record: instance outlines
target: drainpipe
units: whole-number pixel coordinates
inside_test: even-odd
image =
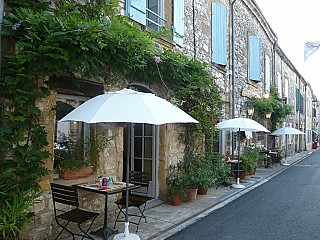
[[[305,91],[304,104],[305,102],[304,107],[304,129],[305,135],[304,133],[305,138],[304,145],[304,151],[308,150],[307,149],[307,141],[306,143],[307,137],[306,127],[307,125],[307,106],[306,102],[307,100],[306,95],[307,97],[306,93],[307,95],[307,84],[303,85],[305,86],[304,93]]]
[[[235,23],[234,18],[234,5],[236,1],[237,0],[232,0],[231,4],[231,31],[232,53],[231,57],[232,73],[231,78],[232,82],[232,118],[235,118],[235,38],[235,34],[234,27]],[[234,132],[232,132],[232,156],[234,156],[234,147],[235,143],[234,138]],[[231,0],[228,2],[230,3]]]
[[[275,85],[276,79],[276,52],[278,45],[278,40],[277,38],[273,45],[273,54],[272,59],[273,57],[272,70],[273,70],[272,75],[272,81],[273,85]],[[273,149],[274,147],[275,149],[275,141],[273,141],[275,140],[271,141]],[[272,126],[270,127],[272,128]],[[272,130],[274,129],[270,129]]]
[[[234,18],[234,5],[236,1],[237,0],[233,0],[231,3],[231,31],[232,29],[231,33],[232,51],[231,63],[232,65],[232,118],[235,118],[235,39],[234,41],[235,36],[234,25],[235,25]]]

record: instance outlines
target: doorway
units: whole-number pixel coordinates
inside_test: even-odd
[[[150,182],[148,195],[154,199],[157,195],[157,183],[158,175],[156,169],[158,158],[158,152],[159,136],[158,132],[160,128],[156,125],[148,124],[137,123],[132,125],[130,136],[128,133],[130,129],[129,124],[124,129],[124,139],[123,175],[123,179],[126,179],[126,173],[127,155],[129,151],[130,156],[129,169],[132,170],[139,171],[148,172],[151,180]],[[142,92],[148,93],[152,93],[149,89],[143,86],[139,85],[130,85],[133,89]],[[129,146],[128,145],[128,135],[130,137]]]

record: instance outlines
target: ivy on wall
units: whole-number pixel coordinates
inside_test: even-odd
[[[39,123],[40,110],[34,105],[37,99],[46,97],[51,84],[50,78],[54,76],[75,77],[100,80],[109,85],[128,83],[135,81],[143,82],[149,84],[157,84],[167,91],[168,100],[173,102],[197,119],[199,123],[189,130],[204,133],[208,137],[215,133],[214,124],[215,120],[219,118],[220,104],[219,93],[208,70],[210,67],[203,63],[167,49],[163,49],[156,42],[157,35],[142,31],[131,21],[126,17],[118,15],[119,5],[119,0],[106,0],[85,1],[81,4],[74,0],[56,0],[52,2],[38,0],[32,1],[6,0],[6,14],[3,20],[1,33],[4,45],[2,60],[0,82],[0,218],[0,238],[15,239],[23,225],[30,220],[33,214],[28,208],[36,198],[40,190],[38,180],[48,173],[43,164],[43,160],[50,154],[42,149],[47,145],[45,129]],[[39,79],[47,79],[43,84]]]
[[[279,96],[277,87],[273,86],[271,86],[270,93],[270,97],[265,99],[266,98],[256,98],[254,97],[250,99],[250,103],[251,103],[255,110],[255,111],[260,119],[265,119],[266,113],[271,113],[271,117],[270,120],[272,124],[272,131],[276,129],[281,121],[287,117],[292,114],[293,107],[291,105],[283,103],[280,97]]]

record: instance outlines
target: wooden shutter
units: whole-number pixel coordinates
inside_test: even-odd
[[[212,62],[223,65],[226,65],[226,36],[227,38],[226,31],[227,18],[226,11],[226,6],[212,2]]]
[[[179,46],[183,47],[184,39],[184,0],[174,0],[174,7],[173,26],[173,32],[174,34],[173,39]]]
[[[127,16],[134,20],[143,25],[146,25],[146,0],[126,0],[126,12]]]
[[[249,71],[249,76],[250,80],[256,81],[260,81],[260,38],[255,36],[249,36],[249,56],[250,60]]]

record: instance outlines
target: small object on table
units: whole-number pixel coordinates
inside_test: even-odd
[[[108,182],[108,186],[112,186],[113,184],[113,178],[111,177],[109,177]]]
[[[107,186],[108,184],[107,178],[103,178],[102,181],[102,186]]]

